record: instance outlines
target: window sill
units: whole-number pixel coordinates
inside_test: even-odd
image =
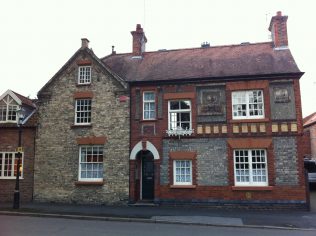
[[[259,118],[257,119],[234,119],[230,120],[230,123],[256,123],[265,122],[269,122],[269,119],[267,118]]]
[[[175,189],[195,189],[196,187],[196,185],[170,185],[170,188]]]
[[[83,84],[78,84],[77,82],[76,86],[79,87],[87,86],[91,86],[91,83]]]
[[[101,181],[76,181],[75,184],[76,186],[80,186],[93,185],[100,186],[104,185],[104,181],[103,180]]]
[[[6,120],[4,121],[0,121],[0,124],[17,124],[17,122],[15,119],[14,121],[10,120]]]
[[[70,126],[72,127],[70,128],[92,128],[92,124],[78,125],[80,124],[74,124]]]
[[[271,191],[275,188],[272,186],[233,186],[231,187],[233,191]]]
[[[0,181],[3,180],[16,180],[16,177],[2,177],[1,176]],[[19,176],[19,180],[24,180],[24,178],[20,177]]]
[[[156,122],[158,120],[156,119],[143,119],[140,121],[145,122]]]

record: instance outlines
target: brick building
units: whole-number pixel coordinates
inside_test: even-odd
[[[158,203],[177,204],[232,204],[304,206],[306,202],[306,192],[303,171],[302,135],[303,131],[299,79],[303,74],[297,66],[288,47],[287,28],[287,17],[278,12],[271,20],[269,28],[272,36],[272,42],[254,43],[244,43],[236,45],[215,46],[204,44],[199,48],[154,51],[146,53],[145,46],[147,39],[141,26],[137,25],[136,30],[131,32],[133,39],[133,52],[124,54],[113,53],[101,60],[108,68],[129,83],[131,100],[130,127],[131,131],[129,163],[129,201],[151,200]]]
[[[34,157],[36,126],[36,108],[35,101],[30,99],[10,90],[8,90],[0,96],[0,202],[9,202],[13,201],[13,197],[15,186],[18,155],[17,151],[19,134],[17,110],[22,109],[24,117],[22,124],[21,145],[23,149],[20,170],[21,170],[20,181],[20,198],[22,202],[28,202],[32,200],[33,194],[33,177]]]
[[[304,134],[303,138],[304,140],[303,144],[304,156],[305,157],[309,159],[316,159],[316,112],[313,113],[303,119]]]
[[[139,24],[132,33],[132,53],[118,54],[113,50],[112,54],[99,60],[88,46],[89,40],[82,38],[82,46],[39,92],[38,114],[39,123],[36,147],[34,200],[44,201],[115,204],[148,200],[164,204],[213,204],[305,206],[306,194],[303,164],[302,136],[303,132],[299,80],[303,74],[298,68],[288,47],[287,28],[287,17],[278,12],[271,20],[269,28],[272,36],[272,42],[217,46],[204,44],[199,48],[164,50],[145,52],[147,37]]]
[[[82,44],[80,48],[38,93],[38,109],[39,121],[38,134],[36,140],[36,148],[34,196],[34,201],[44,201],[82,203],[110,203],[114,204],[128,201],[129,131],[129,104],[127,84],[105,66],[88,47],[89,40],[82,38]]]

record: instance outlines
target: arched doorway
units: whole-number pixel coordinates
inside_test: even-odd
[[[129,199],[130,203],[134,203],[140,200],[147,200],[154,201],[156,194],[157,185],[159,184],[159,181],[157,173],[159,173],[159,164],[160,156],[158,151],[154,145],[149,141],[140,141],[132,148],[130,156],[130,184]]]
[[[155,177],[154,171],[155,173],[154,162],[154,157],[152,153],[150,151],[146,150],[147,151],[139,151],[136,157],[137,160],[136,165],[138,166],[138,170],[139,182],[139,199],[142,200],[153,200],[154,198],[154,188],[155,182],[154,175]]]

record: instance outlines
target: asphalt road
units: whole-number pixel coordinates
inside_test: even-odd
[[[147,236],[154,236],[161,235],[166,236],[170,235],[175,236],[185,236],[189,235],[200,236],[208,236],[212,235],[221,236],[231,235],[238,236],[252,235],[261,236],[267,236],[271,235],[285,236],[316,235],[316,231],[293,230],[275,229],[265,229],[236,227],[218,227],[204,226],[188,225],[166,224],[133,223],[129,222],[89,221],[91,220],[79,220],[56,218],[43,218],[35,217],[13,216],[8,216],[0,215],[0,235],[3,236],[55,236],[88,236],[86,235],[101,236],[124,236],[128,235]]]

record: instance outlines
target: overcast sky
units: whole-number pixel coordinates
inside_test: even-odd
[[[199,47],[202,42],[207,41],[212,45],[238,44],[242,42],[263,42],[270,41],[268,28],[271,18],[279,9],[284,15],[288,15],[288,29],[289,47],[301,71],[306,72],[301,79],[301,91],[304,117],[316,111],[316,32],[314,12],[316,8],[316,1],[309,0],[175,0],[12,0],[2,1],[0,11],[0,28],[1,32],[0,45],[2,49],[0,58],[1,72],[0,94],[9,89],[34,99],[43,85],[59,70],[81,45],[81,38],[85,37],[90,40],[90,46],[98,57],[102,57],[111,53],[111,46],[114,45],[117,53],[131,52],[132,46],[132,38],[130,31],[135,30],[136,24],[140,23],[144,28],[148,40],[146,50],[170,49]]]

